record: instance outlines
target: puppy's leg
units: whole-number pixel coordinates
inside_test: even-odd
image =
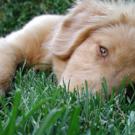
[[[42,63],[46,63],[46,67],[45,65],[44,68],[48,68],[48,64],[49,66],[51,63],[51,54],[47,48],[48,41],[51,40],[52,34],[54,28],[58,23],[60,19],[61,21],[61,16],[56,16],[44,15],[35,18],[30,22],[24,26],[21,30],[14,32],[4,38],[1,38],[0,41],[0,92],[3,93],[8,89],[16,68],[17,64],[18,64],[23,61],[26,60],[27,64],[32,65],[36,65]]]

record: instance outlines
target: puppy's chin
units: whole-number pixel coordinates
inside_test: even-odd
[[[69,81],[62,81],[59,83],[59,87],[60,86],[64,88],[66,88],[66,90],[72,92],[76,91],[80,94],[87,91],[88,89],[88,92],[94,94],[99,93],[100,94],[101,93],[99,89],[101,89],[101,85],[95,85],[97,84],[90,85],[87,81],[81,82],[77,81],[79,82],[74,82],[73,80],[71,81],[67,80]]]

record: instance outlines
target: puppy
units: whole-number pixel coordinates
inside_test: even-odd
[[[93,92],[99,92],[100,94],[101,84],[104,77],[106,79],[109,87],[109,92],[110,94],[113,87],[118,88],[120,84],[123,77],[128,77],[130,80],[135,81],[135,13],[135,3],[131,2],[122,1],[116,2],[112,2],[93,0],[84,0],[78,2],[69,12],[66,16],[48,15],[43,15],[35,18],[27,24],[20,30],[12,33],[3,38],[0,39],[0,89],[1,93],[5,93],[9,87],[15,72],[17,65],[25,60],[28,65],[35,65],[35,68],[38,69],[45,70],[49,68],[52,68],[57,77],[58,81],[60,85],[66,85],[71,91],[75,88],[79,88],[81,89],[85,81],[87,81],[89,89]]]

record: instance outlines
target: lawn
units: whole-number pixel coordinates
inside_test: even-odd
[[[135,103],[134,96],[131,98],[125,95],[125,91],[124,84],[122,84],[117,96],[113,94],[109,97],[106,96],[106,92],[104,92],[103,98],[98,95],[93,95],[89,93],[87,87],[83,91],[81,95],[76,92],[70,93],[64,88],[57,87],[56,83],[56,79],[54,74],[49,72],[46,73],[42,72],[35,73],[32,69],[27,69],[23,65],[16,73],[13,83],[12,90],[7,97],[0,97],[0,135],[135,135]],[[66,13],[66,9],[71,6],[72,0],[0,0],[0,35],[3,36],[13,30],[19,29],[22,26],[30,19],[34,16],[45,13],[53,13],[62,14]],[[107,91],[107,87],[106,83],[103,83],[103,91]]]

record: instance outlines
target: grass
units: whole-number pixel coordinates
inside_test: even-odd
[[[89,93],[87,87],[80,95],[76,92],[70,93],[64,88],[57,87],[56,82],[55,75],[52,73],[45,73],[43,72],[35,73],[32,69],[28,70],[21,68],[17,71],[13,84],[12,89],[8,97],[0,97],[0,135],[80,135],[135,135],[135,103],[134,98],[128,98],[125,94],[125,90],[124,85],[122,85],[117,96],[113,94],[109,97],[104,98],[97,95],[93,95]],[[34,4],[38,1],[29,1],[27,0],[18,2],[15,0],[9,0],[5,1],[2,1],[1,12],[4,14],[1,20],[0,25],[1,35],[3,35],[14,29],[21,27],[25,23],[33,16],[42,13],[43,11],[51,13],[64,13],[66,9],[70,6],[70,1],[55,0],[55,4],[53,0],[39,0],[39,4]],[[12,12],[16,12],[14,11],[19,11],[18,21]],[[107,86],[105,82],[103,85],[103,91],[107,91]],[[28,10],[30,4],[32,8]],[[8,14],[13,14],[9,17]],[[61,4],[64,6],[59,7]],[[43,9],[41,6],[38,5],[43,5]]]

